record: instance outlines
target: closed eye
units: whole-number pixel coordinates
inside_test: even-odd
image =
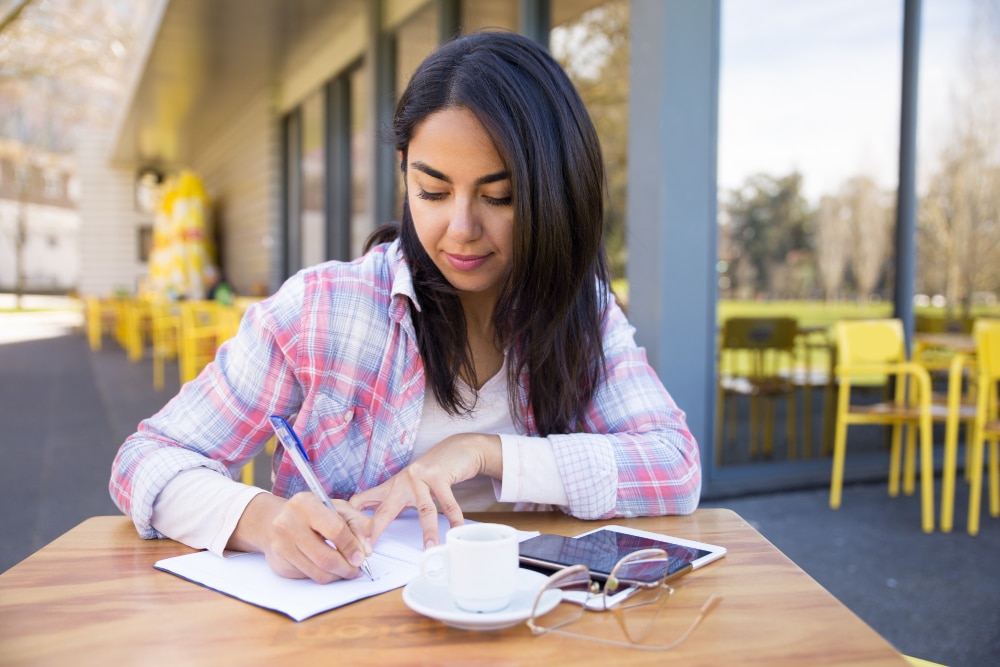
[[[512,196],[500,197],[501,198],[496,197],[484,196],[483,198],[489,205],[502,207],[505,206],[510,206],[512,203]]]
[[[447,196],[447,193],[439,192],[429,192],[421,188],[416,193],[418,198],[429,201],[439,201],[443,199]]]

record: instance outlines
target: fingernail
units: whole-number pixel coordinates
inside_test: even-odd
[[[364,556],[358,552],[356,552],[351,555],[349,560],[352,565],[356,567],[360,567],[364,560]]]
[[[428,539],[425,543],[425,549],[430,548],[436,546],[436,541],[432,539]]]

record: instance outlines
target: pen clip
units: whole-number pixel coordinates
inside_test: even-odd
[[[277,415],[273,415],[269,418],[275,432],[281,443],[286,449],[294,447],[307,463],[311,464],[311,460],[301,441],[292,429],[291,425],[282,417]]]

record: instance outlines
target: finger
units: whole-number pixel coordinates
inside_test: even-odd
[[[401,513],[405,506],[395,501],[389,500],[384,500],[377,508],[373,514],[372,519],[373,523],[372,534],[373,541],[377,541],[379,537],[392,521]]]
[[[287,502],[283,511],[273,521],[273,536],[268,555],[268,561],[274,571],[283,576],[293,578],[307,577],[321,583],[328,583],[335,580],[357,576],[360,572],[346,561],[344,556],[331,547],[313,525],[318,520],[322,520],[324,514],[333,514],[309,493],[295,495]]]
[[[373,520],[369,515],[362,512],[348,502],[338,500],[333,502],[334,505],[341,517],[347,524],[349,529],[362,545],[365,555],[371,555],[373,539]]]
[[[314,580],[320,581],[315,574],[315,567],[335,579],[354,578],[360,574],[358,568],[364,557],[363,545],[353,533],[339,513],[326,507],[310,493],[300,493],[290,498],[289,503],[305,521],[309,530],[303,535],[297,536],[292,542],[302,555],[298,556],[293,549],[288,549],[283,555]]]
[[[424,486],[418,493],[418,499],[416,506],[419,521],[422,529],[425,548],[440,544],[440,537],[438,517],[439,513],[438,508],[433,499],[430,488]],[[463,518],[449,486],[445,485],[440,491],[435,493],[439,502],[449,503],[454,506],[453,514],[457,511],[458,524],[463,523]],[[453,520],[449,516],[449,521]]]
[[[382,503],[388,491],[386,487],[385,483],[358,493],[351,497],[349,501],[351,505],[360,510],[369,509],[377,507]]]
[[[439,491],[435,493],[440,512],[447,517],[451,528],[464,524],[464,516],[460,506],[454,496],[451,488],[446,486]]]
[[[367,519],[360,511],[343,501],[334,501],[334,512],[320,504],[312,521],[313,529],[334,546],[343,561],[349,564],[353,570],[361,565],[366,555],[365,540],[370,540]],[[322,560],[314,561],[321,566],[333,565],[338,575],[342,573],[339,561],[324,550],[317,550],[316,554]],[[353,519],[361,534],[356,534],[347,518]],[[328,551],[330,545],[325,545]]]

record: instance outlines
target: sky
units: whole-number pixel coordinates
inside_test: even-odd
[[[902,0],[722,0],[718,184],[723,191],[740,187],[755,172],[783,176],[798,168],[803,174],[805,195],[814,204],[822,194],[835,193],[845,179],[860,174],[872,176],[883,188],[894,189],[897,185],[902,56]],[[975,0],[924,0],[920,49],[920,79],[918,85],[918,182],[930,169],[949,131],[952,88],[963,54]]]

